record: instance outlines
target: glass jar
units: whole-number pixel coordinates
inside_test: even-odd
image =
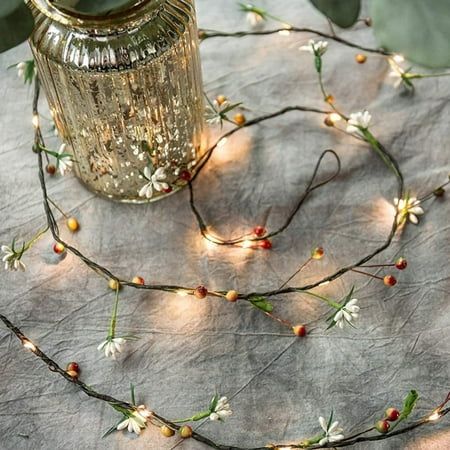
[[[34,13],[36,25],[30,41],[40,79],[43,85],[57,130],[67,146],[65,153],[73,153],[75,175],[91,190],[112,199],[129,202],[147,202],[161,198],[185,185],[205,147],[203,91],[196,22],[193,0],[138,0],[125,10],[103,16],[91,16],[56,7],[50,0],[27,0]]]

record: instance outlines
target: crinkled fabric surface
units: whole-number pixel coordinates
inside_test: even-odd
[[[82,379],[97,390],[128,401],[130,381],[136,385],[138,400],[168,418],[186,417],[204,408],[215,391],[229,396],[235,414],[223,424],[205,422],[199,430],[221,443],[245,446],[265,445],[270,442],[295,442],[319,432],[318,416],[333,412],[348,435],[376,421],[388,405],[399,407],[410,388],[421,392],[417,417],[442,401],[450,387],[450,359],[449,202],[444,198],[425,204],[426,213],[418,226],[410,225],[376,261],[385,263],[403,254],[410,266],[398,275],[399,284],[390,289],[374,279],[349,274],[317,291],[339,299],[354,285],[362,308],[357,329],[325,331],[326,306],[301,294],[275,299],[276,311],[293,322],[308,324],[309,336],[301,340],[248,305],[126,289],[122,292],[118,332],[138,335],[117,362],[105,359],[95,348],[105,337],[114,296],[104,281],[71,255],[57,265],[51,261],[51,236],[46,236],[26,255],[27,273],[0,273],[0,310],[61,365],[77,360],[82,369]],[[396,184],[393,176],[364,143],[324,126],[322,115],[291,113],[234,135],[224,148],[219,149],[195,185],[199,207],[212,227],[224,236],[238,235],[258,224],[273,229],[283,222],[303,190],[321,150],[333,147],[342,159],[343,169],[337,180],[313,194],[287,231],[274,240],[271,252],[208,246],[200,236],[188,204],[188,190],[151,205],[121,205],[93,196],[72,176],[48,179],[49,196],[80,219],[81,231],[72,236],[61,226],[63,235],[82,251],[124,278],[138,274],[151,282],[247,291],[275,289],[308,257],[311,247],[324,245],[327,257],[309,266],[294,282],[296,286],[318,279],[372,251],[384,241],[391,225]],[[108,404],[91,399],[50,371],[2,326],[0,330],[0,447],[6,449],[169,449],[179,441],[161,437],[158,430],[150,427],[138,438],[121,431],[101,440],[102,434],[121,418]],[[373,131],[399,161],[409,190],[420,197],[446,178],[449,172],[448,127],[450,84],[446,78],[418,81],[415,95],[403,95],[390,84],[388,63],[378,55],[369,55],[366,64],[355,64],[355,51],[331,41],[324,63],[325,82],[343,110],[348,113],[366,108],[373,114]],[[206,92],[211,96],[222,93],[247,105],[249,118],[293,104],[323,107],[311,55],[297,51],[311,36],[295,35],[207,40],[201,47]],[[45,224],[30,122],[31,90],[19,82],[14,71],[5,67],[31,56],[26,44],[0,56],[2,107],[0,111],[1,243],[10,243],[14,236],[27,237]],[[436,426],[384,441],[360,444],[357,449],[449,449],[450,425],[446,419]],[[199,25],[208,29],[237,30],[247,27],[244,16],[230,0],[198,0]],[[328,30],[324,19],[305,1],[259,2],[293,23]],[[353,41],[376,47],[371,30],[362,25],[341,35]],[[198,442],[184,441],[179,449],[204,449]],[[334,170],[331,158],[321,168],[322,177]],[[49,122],[44,121],[44,134],[51,135]],[[58,145],[55,137],[48,144]]]

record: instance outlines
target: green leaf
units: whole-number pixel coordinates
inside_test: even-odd
[[[375,0],[370,3],[374,31],[379,44],[389,50],[403,54],[407,59],[422,65],[433,68],[450,67],[450,53],[449,49],[450,35],[450,6],[448,0],[433,0],[433,2],[426,2],[422,0]]]
[[[209,410],[212,412],[214,411],[217,405],[219,398],[219,397],[216,393],[212,399],[209,406]]]
[[[130,382],[131,399],[132,404],[134,405],[136,404],[135,395],[135,386],[131,383]]]
[[[253,306],[265,312],[269,313],[273,311],[273,306],[271,303],[267,301],[267,299],[263,297],[256,296],[251,298],[250,299],[250,303],[251,302]]]
[[[0,53],[16,46],[25,41],[30,35],[33,29],[34,25],[33,17],[29,8],[25,5],[23,0],[0,0]]]
[[[342,28],[347,28],[352,26],[358,19],[360,12],[361,4],[360,0],[310,0],[312,4],[335,24]],[[373,0],[373,3],[377,3],[379,0]]]
[[[411,413],[415,407],[418,399],[418,395],[417,391],[413,390],[411,390],[408,394],[404,400],[404,404],[402,410],[398,419],[398,421],[403,420],[405,420]]]

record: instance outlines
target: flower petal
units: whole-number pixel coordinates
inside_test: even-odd
[[[325,417],[320,416],[319,418],[319,422],[322,429],[323,429],[326,433],[328,429],[327,425],[327,421],[323,418]]]

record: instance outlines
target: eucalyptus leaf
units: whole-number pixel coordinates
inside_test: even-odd
[[[25,41],[30,35],[34,27],[34,21],[30,9],[25,5],[23,0],[0,0],[0,53],[1,53],[14,47]]]
[[[361,0],[310,0],[312,4],[335,24],[342,28],[347,28],[352,26],[357,20],[359,16],[361,7]],[[379,0],[375,0],[376,3]]]
[[[403,54],[407,59],[419,64],[432,68],[450,67],[450,0],[435,0],[428,2],[421,0],[371,0],[370,5],[374,31],[379,44],[389,50]]]

